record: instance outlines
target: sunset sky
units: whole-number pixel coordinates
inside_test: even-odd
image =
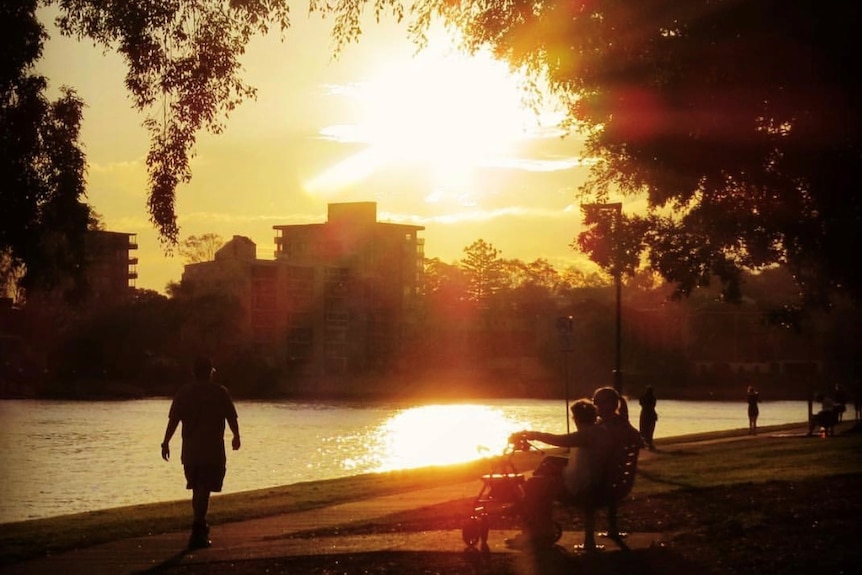
[[[249,100],[231,115],[223,135],[200,135],[191,183],[179,187],[176,206],[182,238],[214,232],[226,240],[237,234],[247,236],[257,244],[258,258],[273,258],[275,225],[325,222],[328,202],[377,201],[379,221],[423,225],[426,255],[451,263],[463,257],[463,248],[480,238],[494,245],[504,257],[529,261],[544,257],[560,269],[570,264],[582,265],[584,258],[568,247],[579,228],[580,214],[575,193],[587,173],[576,134],[563,138],[555,126],[559,117],[550,106],[540,117],[524,109],[518,85],[505,66],[486,57],[461,57],[442,35],[432,39],[430,48],[417,54],[400,26],[369,23],[359,44],[350,46],[333,61],[328,23],[297,13],[282,43],[277,35],[254,40],[244,59],[245,79],[258,89],[258,100]],[[180,280],[183,262],[178,256],[166,257],[147,214],[145,157],[148,149],[147,132],[140,126],[144,117],[133,110],[123,84],[125,69],[120,56],[61,36],[46,19],[51,37],[37,71],[48,77],[52,91],[65,84],[75,88],[86,103],[82,137],[88,160],[88,201],[103,216],[107,229],[138,234],[138,287],[163,291],[167,282]]]

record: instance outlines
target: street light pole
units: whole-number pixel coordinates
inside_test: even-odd
[[[614,384],[614,389],[620,394],[622,394],[623,388],[621,363],[622,355],[621,335],[622,325],[621,290],[621,244],[620,231],[622,215],[622,202],[606,204],[607,208],[614,210],[614,228],[613,232],[614,246],[614,276],[616,296],[616,330]]]
[[[620,230],[622,219],[622,202],[591,204],[591,205],[602,210],[614,210],[613,237],[614,245],[613,270],[616,298],[616,320],[615,343],[615,368],[613,372],[613,388],[622,395],[623,386],[621,365],[622,353],[622,338],[621,334],[622,326],[621,285],[621,245]]]
[[[621,273],[618,262],[616,263],[614,274],[616,297],[616,328],[614,384],[614,389],[620,394],[622,394],[622,380],[621,359],[622,355],[621,338],[622,320],[621,297]]]

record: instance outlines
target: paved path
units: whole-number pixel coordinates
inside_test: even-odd
[[[311,539],[289,537],[298,532],[335,526],[349,522],[373,519],[402,511],[434,505],[447,501],[475,497],[478,487],[475,481],[337,505],[321,509],[211,526],[211,537],[215,544],[210,548],[193,552],[184,551],[189,533],[178,532],[121,540],[27,561],[4,567],[3,575],[82,575],[105,574],[118,575],[142,573],[166,564],[190,564],[292,556],[333,554],[360,551],[461,551],[464,547],[459,530],[395,533],[391,534],[327,537]],[[488,544],[494,552],[509,552],[503,540],[514,535],[515,531],[491,530]],[[661,534],[632,534],[625,542],[631,548],[647,547],[660,540]],[[566,531],[558,544],[568,548],[581,541],[581,534]],[[608,551],[615,545],[609,543]]]

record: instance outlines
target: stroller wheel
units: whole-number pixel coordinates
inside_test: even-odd
[[[480,541],[482,534],[482,525],[480,519],[474,516],[465,520],[462,525],[462,538],[465,544],[469,547],[473,547]]]
[[[562,525],[558,522],[554,522],[551,528],[539,535],[536,535],[534,539],[532,539],[532,544],[541,547],[548,546],[552,546],[558,542],[561,538],[563,533]]]
[[[554,522],[554,529],[552,539],[552,543],[558,542],[562,536],[563,532],[562,525],[558,522]]]

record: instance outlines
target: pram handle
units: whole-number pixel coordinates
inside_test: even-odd
[[[516,432],[509,436],[508,441],[510,447],[513,452],[518,451],[528,452],[529,451],[535,451],[544,454],[544,451],[538,448],[524,437],[524,432]]]

